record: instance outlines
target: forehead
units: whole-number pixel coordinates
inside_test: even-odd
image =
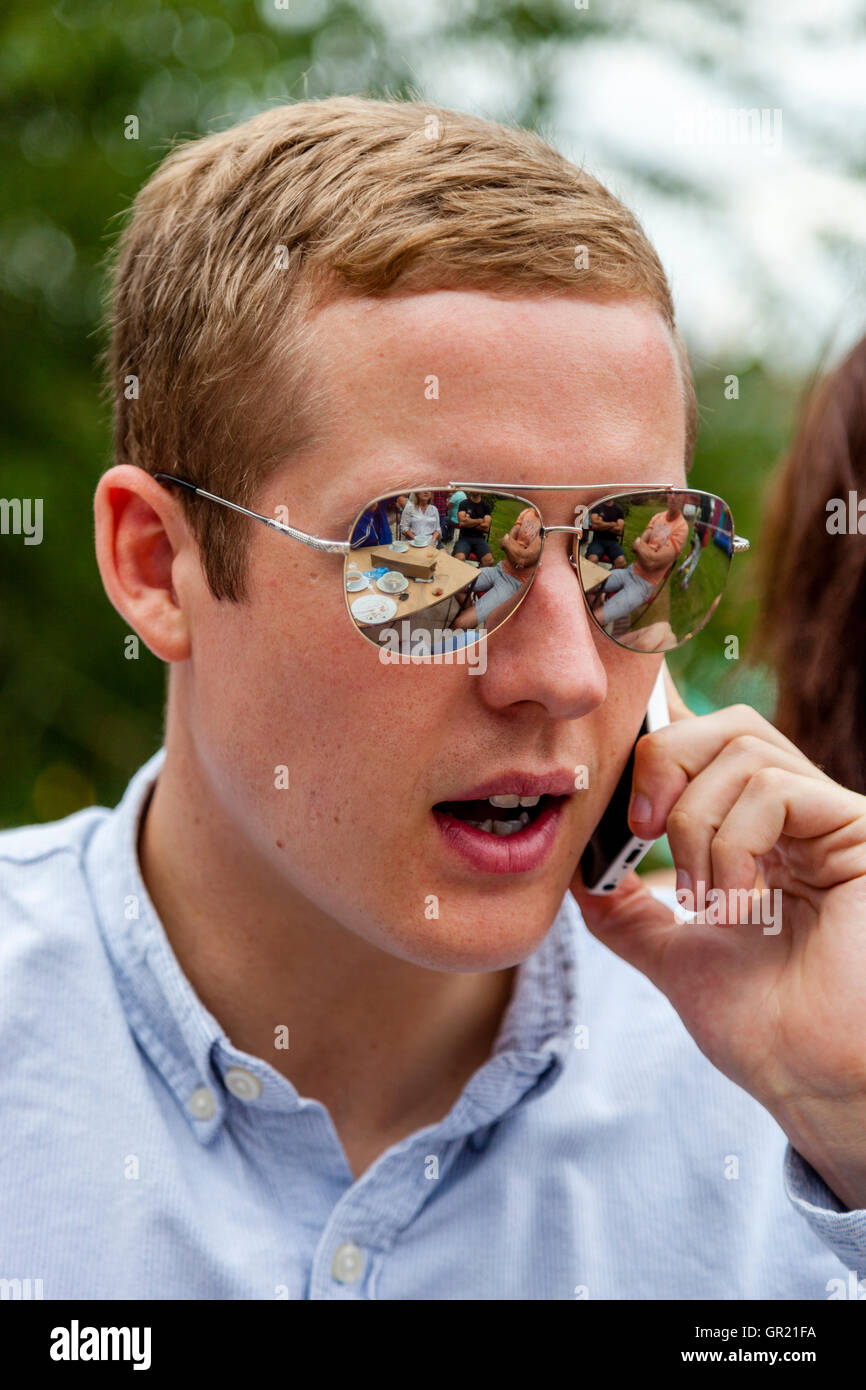
[[[355,490],[362,483],[368,495],[413,484],[413,476],[432,485],[463,477],[510,482],[586,482],[603,487],[609,481],[672,478],[682,473],[685,439],[685,418],[680,370],[670,332],[655,307],[637,300],[605,301],[567,296],[500,297],[475,291],[439,291],[414,295],[340,300],[319,311],[312,320],[311,346],[316,374],[334,411],[321,440],[325,452],[347,464],[331,475],[337,488],[349,473]]]

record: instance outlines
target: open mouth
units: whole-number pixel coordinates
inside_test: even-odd
[[[502,838],[509,838],[520,833],[532,825],[554,805],[565,801],[567,797],[544,794],[539,796],[523,796],[513,793],[493,796],[484,799],[440,802],[433,806],[434,813],[452,817],[468,827]]]

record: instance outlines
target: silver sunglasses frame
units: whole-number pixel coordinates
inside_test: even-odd
[[[319,552],[349,556],[362,547],[352,547],[351,541],[338,541],[314,536],[213,494],[189,481],[166,473],[159,472],[152,475],[161,484],[177,486],[256,521]],[[623,491],[607,493],[584,508],[575,508],[575,516],[582,510],[584,522],[593,507],[632,493],[647,493],[668,491],[685,492],[690,490],[675,482],[656,484],[617,482],[606,485]],[[469,492],[503,492],[531,507],[536,506],[520,492],[527,484],[461,482],[452,481],[437,488],[429,487],[411,488],[414,493],[459,488]],[[578,540],[569,553],[569,561],[578,578],[585,605],[590,606],[580,573],[579,560],[576,555],[584,529],[583,525],[545,527],[542,521],[542,543],[548,534],[559,532],[577,536]],[[555,492],[591,490],[598,487],[598,483],[588,484],[541,484],[530,487],[529,492]],[[358,512],[351,526],[350,538],[364,512],[394,494],[388,491],[379,495]],[[732,535],[732,553],[741,553],[751,548],[747,538]],[[370,641],[357,624],[351,623],[366,641]],[[728,504],[718,498],[729,511]],[[351,620],[352,616],[347,604],[347,612]]]
[[[178,486],[256,521],[317,551],[334,554],[351,555],[353,548],[349,541],[338,541],[317,537],[282,523],[218,496],[184,479],[160,471],[150,476],[162,484]],[[518,491],[527,484],[485,483],[452,481],[438,487],[411,488],[413,492],[452,489],[485,492],[506,492],[517,500],[534,505]],[[679,484],[670,482],[655,484],[627,482],[616,482],[604,485],[634,492],[691,491]],[[598,483],[587,484],[533,485],[528,491],[584,491],[599,487]],[[579,526],[544,526],[542,521],[543,536],[557,532],[581,535],[584,528]],[[732,553],[742,553],[750,549],[750,541],[735,534],[732,538]],[[380,495],[359,512],[352,526],[353,530],[364,510],[394,493],[388,492]],[[616,500],[617,493],[606,494],[589,506]]]

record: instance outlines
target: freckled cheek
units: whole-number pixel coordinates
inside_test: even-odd
[[[332,604],[337,610],[342,596],[341,589],[343,565],[339,557],[320,557],[306,548],[297,546],[313,557],[309,564],[297,561],[281,565],[261,562],[249,570],[249,592],[269,608],[274,607],[282,611],[301,610],[307,605],[320,605],[324,600],[324,591],[332,592]]]
[[[293,564],[286,570],[263,565],[250,582],[251,605],[236,613],[225,648],[223,678],[213,693],[224,709],[221,724],[238,772],[248,786],[260,785],[264,768],[270,786],[277,764],[288,768],[289,791],[273,800],[267,819],[279,839],[282,827],[300,837],[356,838],[360,827],[374,838],[393,820],[394,829],[430,809],[416,787],[435,765],[441,739],[438,711],[445,720],[455,693],[452,687],[466,673],[397,667],[380,662],[375,647],[353,628],[341,586],[343,568],[328,557],[309,566]],[[393,818],[378,798],[384,781],[391,789]]]
[[[222,723],[249,773],[258,765],[289,767],[291,797],[284,811],[293,822],[302,813],[320,827],[339,827],[343,820],[370,813],[388,754],[388,738],[395,740],[392,755],[396,758],[402,740],[395,731],[400,702],[391,670],[378,661],[376,650],[355,632],[344,609],[342,591],[333,576],[314,569],[293,591],[282,575],[261,574],[256,604],[236,622],[225,646],[222,677],[211,692],[224,711]],[[383,717],[388,698],[397,699],[390,718]]]

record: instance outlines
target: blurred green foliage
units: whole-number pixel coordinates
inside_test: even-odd
[[[44,540],[28,547],[21,536],[0,536],[0,826],[58,818],[94,801],[113,805],[135,768],[160,745],[164,678],[160,664],[142,647],[137,661],[125,657],[128,628],[104,597],[93,556],[91,504],[95,481],[111,460],[110,419],[101,394],[97,362],[104,259],[123,212],[173,139],[231,125],[270,102],[354,91],[397,96],[413,91],[413,76],[385,24],[359,4],[300,0],[278,9],[278,0],[201,0],[197,7],[172,9],[148,0],[61,0],[50,10],[19,0],[6,5],[0,47],[0,145],[4,175],[0,192],[0,302],[7,326],[0,349],[0,496],[44,499]],[[789,438],[798,384],[769,377],[758,362],[726,362],[698,373],[703,425],[692,482],[722,494],[731,504],[738,530],[754,538],[760,530],[759,485]],[[725,637],[734,632],[744,645],[755,613],[751,558],[736,558],[730,592],[704,634],[668,660],[696,711],[743,697],[768,712],[772,695],[764,680],[724,656]],[[454,7],[454,27],[522,46],[529,62],[526,89],[515,102],[514,120],[549,123],[543,67],[532,64],[563,25],[574,26],[567,5],[486,3]],[[734,371],[740,376],[739,400],[725,400],[724,377]],[[585,16],[587,36],[605,25],[598,10]],[[125,138],[129,115],[139,118],[139,139]]]

